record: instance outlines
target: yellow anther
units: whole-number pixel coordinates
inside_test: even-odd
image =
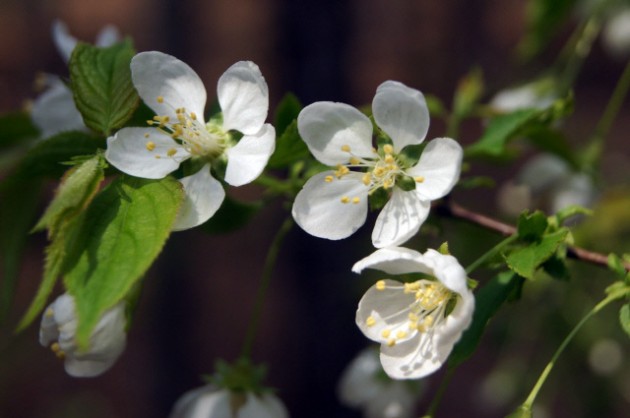
[[[389,164],[391,164],[395,162],[395,158],[390,154],[386,154],[384,161]],[[392,167],[394,166],[389,166]]]
[[[378,177],[380,177],[385,173],[385,169],[381,167],[375,167],[373,171],[373,174]]]
[[[370,185],[371,181],[371,177],[370,173],[365,173],[362,178],[362,182],[367,186],[368,185]]]
[[[361,161],[359,158],[355,157],[351,157],[349,160],[350,165],[358,165],[362,162]]]
[[[351,150],[350,146],[346,144],[345,144],[341,146],[341,150],[345,152],[350,152]]]
[[[418,325],[417,321],[410,321],[408,325],[408,329],[412,331],[418,329]]]
[[[352,203],[354,204],[358,204],[360,202],[360,198],[358,197],[353,197],[352,199]]]
[[[392,338],[388,340],[387,345],[390,347],[392,347],[396,345],[396,340]]]
[[[407,332],[403,330],[398,330],[396,334],[396,338],[398,339],[402,339],[406,337],[407,336]]]
[[[191,112],[190,116],[192,120],[197,120],[197,116],[195,112]]]
[[[378,280],[375,285],[376,289],[381,291],[385,289],[386,285],[385,281],[383,280]]]
[[[388,189],[392,187],[393,185],[393,181],[391,179],[387,179],[383,181],[383,187],[384,189]]]
[[[383,329],[381,333],[381,336],[384,338],[389,338],[390,334],[391,334],[391,330],[387,329]]]
[[[408,314],[408,318],[410,321],[417,322],[419,318],[416,313],[411,312]]]
[[[53,316],[54,314],[54,313],[53,309],[49,307],[46,311],[45,314],[45,316],[49,318]]]
[[[155,155],[155,157],[153,158],[157,159],[161,159],[161,156],[159,155]]]
[[[342,165],[338,165],[337,168],[337,169],[334,174],[339,178],[349,173],[349,171],[350,171],[348,167]]]
[[[154,121],[152,120],[147,120],[146,123],[150,126],[154,124]]]
[[[150,141],[148,141],[145,146],[148,151],[152,151],[156,148],[156,144],[154,142]]]
[[[159,103],[163,103],[164,101],[164,100],[163,96],[157,96],[156,101]]]
[[[383,150],[385,153],[386,154],[392,154],[394,151],[393,145],[387,144],[385,146],[384,144]]]
[[[329,183],[333,181],[334,177],[331,175],[329,175],[324,178],[324,181],[328,183]]]
[[[346,204],[350,202],[350,198],[348,196],[344,196],[340,199],[341,201],[341,203]]]
[[[144,136],[145,138],[149,138],[150,136],[150,134],[149,133],[145,133]]]
[[[177,152],[178,151],[174,148],[170,148],[167,152],[167,155],[170,157],[174,156]]]
[[[423,176],[417,176],[413,178],[415,179],[414,180],[418,183],[423,183],[425,179]]]
[[[433,317],[431,316],[427,316],[424,321],[423,324],[427,327],[431,327],[433,325],[434,321]]]
[[[51,344],[50,348],[53,352],[57,353],[57,352],[61,351],[60,344],[57,342],[55,342]]]
[[[366,319],[366,325],[369,327],[371,327],[375,325],[376,323],[376,321],[374,317],[370,316]]]
[[[422,324],[418,324],[417,327],[417,331],[423,333],[421,332],[426,332],[426,326]]]
[[[416,282],[412,282],[414,283],[404,283],[404,293],[412,293],[417,292],[420,288],[420,283]]]

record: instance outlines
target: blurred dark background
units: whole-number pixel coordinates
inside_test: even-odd
[[[133,39],[138,51],[157,50],[177,56],[196,70],[207,86],[210,98],[219,75],[236,60],[255,60],[269,83],[272,110],[287,91],[293,91],[305,105],[318,100],[342,101],[356,105],[369,104],[379,83],[392,78],[449,102],[460,78],[474,66],[482,68],[489,95],[501,88],[535,75],[540,68],[550,64],[573,26],[561,29],[555,43],[536,63],[521,69],[514,60],[514,50],[524,30],[525,0],[388,0],[205,0],[2,0],[0,7],[0,112],[16,109],[37,95],[32,86],[38,72],[67,75],[67,70],[53,44],[49,30],[54,19],[62,19],[78,39],[92,42],[101,27],[111,23]],[[266,207],[247,227],[235,233],[209,236],[197,230],[173,234],[158,261],[149,271],[125,352],[115,366],[100,378],[82,380],[68,377],[54,355],[37,343],[38,325],[15,337],[10,330],[27,306],[40,280],[45,236],[34,235],[28,248],[12,316],[0,334],[0,417],[165,417],[180,394],[201,384],[200,375],[212,373],[215,359],[234,360],[240,351],[266,253],[275,231],[289,213],[279,204]],[[285,242],[267,300],[253,354],[255,360],[269,364],[269,381],[295,417],[359,417],[360,413],[340,405],[335,392],[338,379],[345,366],[367,343],[354,324],[355,304],[377,276],[360,277],[350,272],[352,264],[372,251],[369,240],[373,218],[355,236],[337,243],[315,239],[295,227]],[[503,417],[524,398],[562,338],[598,299],[609,280],[601,269],[576,264],[573,286],[548,280],[527,287],[521,303],[506,306],[495,319],[477,354],[459,370],[444,399],[440,417]],[[628,340],[617,327],[615,307],[586,328],[559,363],[542,393],[536,417],[623,417],[630,401],[630,370],[627,359]],[[576,116],[567,122],[566,130],[577,145],[595,125],[625,62],[609,57],[597,42],[576,83]],[[450,239],[452,252],[466,264],[499,239],[496,235],[461,223],[447,222],[430,226],[407,246],[421,250]],[[626,105],[611,133],[610,164],[604,164],[604,181],[613,186],[627,185],[627,138],[630,110]],[[622,354],[621,365],[604,375],[588,362],[594,346],[604,338]],[[495,216],[494,190],[456,191],[455,198],[473,208]],[[506,180],[517,172],[519,162],[509,166],[474,165],[472,172]],[[477,122],[464,125],[459,139],[464,145],[476,140],[482,129]],[[418,415],[426,409],[442,372],[427,381],[427,392],[419,402]],[[245,201],[259,194],[255,186],[229,191]],[[428,138],[445,135],[444,126],[437,120],[430,128]],[[484,282],[488,277],[481,272],[474,278]],[[629,252],[627,240],[617,242]],[[443,227],[442,237],[431,233]]]

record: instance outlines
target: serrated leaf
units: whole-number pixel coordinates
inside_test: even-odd
[[[630,304],[624,304],[620,310],[619,316],[620,324],[622,328],[630,338]]]
[[[114,181],[95,198],[85,212],[69,253],[73,255],[75,261],[65,272],[64,283],[70,294],[75,297],[78,320],[77,341],[83,347],[87,346],[92,330],[103,313],[124,298],[151,265],[165,244],[183,197],[181,183],[169,177],[159,180],[148,180],[124,176]]]
[[[298,98],[292,93],[286,93],[276,108],[274,122],[275,129],[278,136],[281,136],[285,131],[297,118],[302,108],[302,105]]]
[[[466,149],[466,154],[470,156],[491,156],[496,157],[501,156],[504,152],[505,146],[509,140],[516,136],[526,124],[536,118],[540,111],[536,109],[522,109],[511,113],[498,116],[491,120],[481,138]]]
[[[529,242],[526,246],[516,249],[509,253],[506,259],[509,268],[519,275],[529,279],[533,279],[535,272],[540,265],[546,261],[555,253],[558,248],[565,240],[568,233],[568,229],[561,229],[553,233],[543,236],[538,242]]]
[[[462,337],[453,349],[449,357],[448,363],[449,367],[455,367],[463,362],[473,354],[479,343],[489,321],[495,314],[504,302],[508,300],[512,294],[518,291],[524,282],[523,278],[510,271],[505,271],[497,275],[475,293],[475,309],[472,322],[469,328],[463,333]]]
[[[226,196],[218,211],[205,223],[200,228],[205,232],[215,234],[227,233],[238,229],[246,225],[249,221],[263,206],[261,202],[250,203],[240,202]]]
[[[293,120],[284,131],[282,135],[277,138],[275,151],[270,158],[268,163],[268,167],[274,169],[278,169],[287,167],[293,163],[299,161],[310,158],[310,153],[306,145],[300,136],[297,127],[297,121]]]
[[[529,241],[537,241],[542,237],[548,225],[547,217],[540,211],[536,211],[530,214],[528,213],[522,213],[519,217],[517,228],[519,238]]]
[[[129,40],[106,48],[102,48],[83,43],[79,43],[73,51],[69,64],[73,94],[76,105],[87,126],[107,136],[113,131],[123,126],[126,121],[132,116],[140,101],[139,97],[133,86],[131,78],[130,62],[135,52]]]
[[[35,138],[38,134],[38,129],[34,126],[28,113],[24,112],[7,113],[0,116],[0,150],[14,145],[26,139]]]

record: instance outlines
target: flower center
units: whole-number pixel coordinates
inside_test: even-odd
[[[447,317],[447,307],[450,301],[457,297],[457,294],[451,291],[438,281],[422,279],[411,283],[405,283],[401,285],[389,285],[383,280],[378,281],[375,286],[378,291],[390,290],[401,291],[406,295],[414,295],[411,303],[403,310],[379,319],[386,322],[407,312],[407,318],[402,323],[398,321],[391,327],[384,327],[381,332],[381,336],[386,340],[389,346],[394,346],[399,340],[407,339],[409,333],[415,331],[431,335]],[[370,315],[366,320],[366,325],[370,327],[375,326],[379,321]]]
[[[365,158],[357,156],[353,153],[349,145],[342,145],[341,150],[349,154],[348,163],[344,164],[339,164],[333,174],[325,177],[325,181],[329,183],[337,179],[341,179],[351,172],[350,168],[356,168],[365,170],[362,181],[369,189],[368,194],[371,194],[380,189],[388,190],[394,187],[398,181],[409,179],[416,183],[422,183],[425,178],[420,176],[416,177],[409,176],[405,171],[406,167],[401,162],[395,153],[392,145],[386,144],[383,148],[383,152],[381,154],[374,149],[374,158]],[[358,203],[358,197],[350,198],[349,196],[345,196],[340,200],[344,203]]]
[[[203,124],[194,112],[188,112],[184,107],[175,109],[176,116],[176,120],[172,120],[169,116],[154,116],[152,120],[146,121],[150,126],[154,126],[162,132],[181,142],[182,146],[192,155],[206,158],[211,160],[221,155],[226,146],[229,135],[227,132],[223,131],[221,127],[213,123]],[[155,144],[151,141],[147,141],[146,146],[147,150],[151,151],[155,148]],[[167,151],[167,156],[172,157],[177,153],[174,148]],[[157,102],[163,104],[163,97],[158,95]]]

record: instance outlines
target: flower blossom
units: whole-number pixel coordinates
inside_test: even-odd
[[[372,235],[372,242],[377,248],[401,244],[415,235],[428,215],[431,201],[448,194],[459,178],[463,150],[457,142],[449,138],[438,138],[428,143],[417,163],[410,163],[401,153],[407,146],[422,144],[429,127],[429,114],[425,99],[421,92],[394,81],[386,81],[379,86],[372,103],[373,116],[376,123],[391,139],[391,143],[374,150],[372,143],[373,125],[369,118],[354,107],[341,103],[317,102],[305,107],[298,116],[298,130],[314,157],[322,163],[337,168],[316,175],[309,179],[297,196],[292,211],[295,220],[305,231],[314,236],[335,240],[348,237],[364,224],[368,208],[368,197],[378,190],[384,189],[390,197],[378,217]]]
[[[169,417],[172,418],[288,418],[288,412],[280,400],[269,391],[262,394],[256,394],[250,391],[242,392],[231,391],[227,389],[219,389],[212,385],[206,385],[183,394],[176,403]]]
[[[275,130],[272,125],[264,122],[268,114],[269,98],[267,85],[257,65],[249,61],[241,61],[233,65],[220,77],[217,87],[218,101],[222,111],[222,120],[212,120],[205,122],[203,113],[206,102],[206,90],[199,76],[185,63],[167,54],[153,51],[136,54],[131,61],[132,81],[141,98],[158,115],[148,122],[149,127],[133,127],[123,128],[107,140],[106,160],[123,172],[137,177],[159,179],[178,169],[183,161],[194,157],[204,163],[203,167],[194,174],[180,180],[187,195],[173,229],[178,230],[191,228],[208,220],[219,208],[226,194],[220,182],[211,175],[211,163],[220,159],[228,160],[224,180],[230,185],[239,186],[249,183],[261,174],[275,148]],[[235,140],[238,133],[243,134],[239,141]]]
[[[558,98],[558,94],[554,90],[556,82],[550,78],[543,78],[543,79],[528,83],[515,87],[507,88],[500,91],[491,99],[489,105],[495,110],[504,113],[514,112],[518,110],[531,108],[538,109],[544,109],[548,107]]]
[[[126,344],[126,332],[125,303],[121,302],[105,312],[94,329],[90,338],[88,347],[85,351],[78,347],[76,340],[77,319],[74,298],[67,293],[58,297],[46,310],[42,318],[39,335],[39,340],[41,345],[50,347],[57,357],[63,360],[66,372],[70,375],[76,377],[95,377],[107,371],[115,362],[122,353]]]
[[[422,278],[408,284],[389,279],[380,280],[366,292],[359,303],[355,321],[360,329],[369,339],[381,343],[380,358],[384,370],[392,379],[416,379],[429,375],[438,369],[448,357],[454,345],[471,323],[475,300],[467,285],[467,274],[455,258],[430,249],[424,254],[405,248],[392,247],[379,250],[353,265],[353,271],[358,273],[367,268],[376,268],[388,274],[405,274],[422,273]]]
[[[64,82],[57,76],[44,74],[40,80],[41,84],[47,89],[32,103],[31,118],[39,130],[42,137],[46,138],[60,132],[74,130],[87,130],[82,117],[75,105],[72,92]],[[70,34],[66,25],[60,21],[54,21],[52,29],[53,39],[56,46],[65,63],[69,62],[71,54],[78,41]],[[120,36],[117,29],[112,26],[106,26],[99,32],[95,44],[101,47],[111,46],[119,40]]]
[[[391,380],[384,374],[378,358],[378,352],[371,347],[361,351],[352,361],[344,371],[338,386],[339,397],[343,403],[351,407],[362,409],[366,418],[410,418],[414,416],[414,405],[418,396],[407,381]]]

